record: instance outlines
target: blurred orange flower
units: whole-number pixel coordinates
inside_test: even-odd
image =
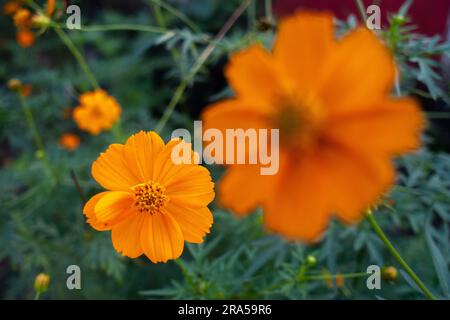
[[[21,88],[20,93],[21,96],[25,97],[29,97],[31,94],[33,89],[32,85],[28,84],[24,84]]]
[[[77,149],[80,143],[80,139],[78,135],[71,133],[65,133],[60,137],[59,142],[60,146],[70,151]]]
[[[112,127],[119,119],[121,112],[121,108],[116,99],[108,95],[107,92],[101,89],[98,89],[92,92],[85,93],[80,96],[80,105],[75,108],[73,112],[73,117],[75,121],[80,129],[88,132],[93,135],[97,135],[102,131],[111,129]]]
[[[30,27],[32,22],[32,15],[30,11],[26,9],[20,8],[22,9],[17,10],[13,17],[14,22],[15,26],[21,28]]]
[[[206,233],[208,234],[214,218],[207,206],[214,198],[214,186],[207,168],[194,164],[183,164],[175,165],[171,160],[171,154],[174,147],[183,142],[179,140],[173,140],[165,145],[161,138],[155,133],[142,131],[129,138],[125,144],[113,144],[92,164],[92,174],[95,180],[107,190],[92,197],[86,204],[83,211],[92,227],[99,231],[112,230],[112,241],[115,249],[126,257],[135,258],[144,254],[154,263],[177,259],[182,253],[185,241],[193,243],[201,243]]]
[[[24,48],[28,48],[32,46],[33,45],[35,41],[35,37],[33,33],[28,29],[21,29],[17,32],[16,36],[16,40],[19,45]]]
[[[8,1],[3,7],[3,13],[7,15],[11,15],[15,13],[21,8],[20,4],[16,1]]]
[[[355,223],[362,217],[365,210],[376,202],[379,198],[394,183],[395,175],[392,157],[412,150],[420,146],[420,133],[426,123],[417,103],[409,98],[394,98],[389,95],[395,80],[395,62],[390,53],[372,32],[364,28],[358,28],[337,41],[334,35],[333,16],[323,13],[300,12],[282,21],[272,54],[257,44],[233,56],[226,70],[226,76],[237,97],[219,102],[209,107],[203,115],[205,129],[211,128],[224,129],[275,128],[280,130],[280,168],[275,176],[261,176],[259,165],[231,165],[218,188],[222,205],[241,215],[249,213],[259,206],[264,207],[266,226],[288,238],[315,241],[325,229],[330,218],[335,215],[345,223]]]

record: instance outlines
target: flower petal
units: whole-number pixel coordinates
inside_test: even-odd
[[[355,152],[354,150],[339,146],[328,146],[321,149],[320,154],[316,161],[317,165],[320,166],[323,177],[323,184],[324,188],[328,194],[325,195],[329,202],[329,213],[335,214],[347,223],[354,223],[364,216],[365,211],[371,206],[377,203],[382,195],[390,188],[395,179],[395,174],[394,167],[390,159],[376,154],[367,154]]]
[[[323,184],[322,174],[314,155],[305,155],[299,162],[285,168],[279,173],[280,177],[280,184],[271,196],[265,202],[265,213],[264,220],[266,225],[269,229],[282,234],[287,238],[311,242],[317,240],[318,238],[325,229],[328,222],[328,204],[326,201],[328,191]]]
[[[312,13],[300,12],[281,21],[274,48],[274,57],[281,66],[283,70],[284,74],[288,75],[301,91],[309,91],[315,87],[324,60],[327,59],[335,45],[334,36],[333,17],[327,13]],[[270,83],[268,86],[274,85]]]
[[[140,233],[140,242],[146,256],[154,263],[162,262],[166,262],[170,259],[175,259],[179,257],[183,251],[184,243],[183,235],[179,226],[175,220],[168,214],[159,213],[154,215],[146,216],[144,225]]]
[[[87,223],[88,223],[96,230],[101,231],[108,230],[112,227],[99,222],[96,217],[94,210],[95,207],[99,200],[110,192],[106,191],[107,192],[102,192],[95,195],[86,203],[83,209],[83,213],[87,218]]]
[[[276,178],[273,176],[261,175],[260,169],[261,167],[257,165],[236,165],[231,167],[223,177],[219,186],[219,195],[220,203],[222,206],[231,210],[238,215],[243,215],[251,213],[257,206],[262,204],[263,200],[274,191],[274,183]]]
[[[380,153],[392,155],[410,151],[416,149],[420,144],[420,134],[425,125],[425,119],[420,108],[414,100],[406,98],[393,100],[393,99],[379,102],[376,107],[371,107],[369,111],[356,114],[350,116],[342,117],[331,122],[324,131],[324,139],[337,142],[351,148],[363,150],[368,154]]]
[[[214,198],[214,184],[211,180],[210,172],[205,168],[196,164],[174,164],[171,158],[173,148],[178,145],[179,141],[172,140],[165,147],[164,151],[159,154],[155,161],[155,171],[159,174],[154,178],[166,188],[166,194],[170,200],[176,202],[181,205],[195,207],[203,207],[208,205]],[[194,154],[191,150],[192,162]]]
[[[213,222],[213,217],[210,211],[207,207],[201,208],[194,208],[184,207],[180,206],[173,202],[169,202],[164,209],[164,211],[172,216],[176,221],[180,227],[182,233],[185,240],[192,243],[203,243],[203,237],[209,232]]]
[[[106,189],[116,191],[127,191],[133,186],[142,182],[139,178],[135,176],[129,168],[129,164],[124,160],[123,154],[124,146],[120,144],[112,144],[104,154],[103,152],[92,165],[92,174],[95,180]]]
[[[376,102],[388,95],[393,86],[395,78],[395,62],[390,52],[383,45],[376,35],[365,28],[359,28],[345,36],[338,44],[332,57],[324,62],[320,95],[325,105],[329,106],[329,112],[333,114],[346,114],[354,112],[358,112],[372,106],[371,102]]]
[[[132,258],[136,258],[142,255],[143,251],[141,245],[140,238],[140,234],[143,227],[146,215],[140,214],[133,214],[126,219],[119,223],[113,226],[112,231],[112,240],[115,250],[125,256]]]
[[[108,192],[98,201],[94,208],[95,216],[98,222],[104,224],[105,228],[107,226],[113,225],[123,220],[133,213],[137,213],[133,206],[134,199],[132,194],[128,192]]]
[[[261,108],[271,109],[272,105],[283,92],[282,83],[279,72],[270,53],[265,50],[261,45],[254,45],[242,51],[234,54],[233,54],[226,68],[225,73],[229,83],[234,90],[238,98],[242,98],[250,101]]]
[[[153,166],[156,155],[160,153],[164,146],[164,143],[160,137],[154,132],[146,132],[142,131],[133,135],[127,140],[123,150],[124,158],[129,166],[129,168],[133,173],[137,177],[144,183],[153,179]]]

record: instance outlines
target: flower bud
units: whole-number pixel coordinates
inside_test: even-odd
[[[386,266],[388,267],[383,267],[381,271],[382,277],[383,280],[390,281],[394,281],[396,280],[398,276],[398,272],[396,268],[392,266]]]
[[[42,150],[37,150],[35,154],[36,158],[39,159],[44,159],[45,157],[45,152]]]
[[[42,273],[41,273],[36,276],[34,284],[34,288],[37,293],[42,293],[47,291],[49,286],[50,280],[50,279],[49,275]]]
[[[32,19],[32,25],[39,28],[40,27],[46,27],[50,25],[51,21],[51,20],[47,15],[41,14],[36,14],[38,15],[34,15]]]
[[[407,22],[408,22],[407,16],[406,18],[404,15],[397,14],[392,17],[393,24],[399,25],[403,25]]]
[[[19,9],[14,15],[13,19],[16,27],[25,27],[29,26],[31,21],[32,15],[30,11],[26,9]]]
[[[314,267],[317,263],[317,262],[316,258],[312,255],[308,255],[306,259],[306,263],[308,267]]]
[[[22,84],[20,80],[14,78],[9,80],[7,85],[10,90],[16,92],[18,91],[22,88]]]

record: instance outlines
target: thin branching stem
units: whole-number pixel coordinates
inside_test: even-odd
[[[172,6],[162,1],[158,0],[148,0],[148,3],[153,5],[153,7],[156,6],[160,7],[164,9],[169,12],[176,17],[181,21],[187,25],[192,31],[197,33],[201,32],[200,28],[191,20],[184,14],[183,13]]]
[[[155,130],[156,132],[160,133],[170,118],[176,107],[180,101],[188,84],[192,81],[219,43],[246,9],[252,2],[252,0],[245,0],[234,12],[229,18],[215,37],[213,41],[205,48],[189,71],[186,77],[183,78],[176,90],[164,113],[157,124]]]
[[[62,41],[73,55],[83,71],[94,89],[99,89],[100,87],[96,78],[94,74],[91,70],[84,58],[73,42],[61,28],[60,26],[56,25],[52,25],[53,29]]]

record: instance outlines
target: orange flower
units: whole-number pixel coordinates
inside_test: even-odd
[[[19,3],[15,1],[9,1],[3,6],[3,10],[4,14],[9,15],[11,15],[17,12],[20,8],[21,7]]]
[[[20,28],[29,27],[31,26],[32,16],[31,12],[29,10],[21,8],[15,13],[13,18],[15,26]]]
[[[80,139],[78,135],[71,133],[65,133],[60,137],[59,142],[60,146],[70,151],[77,149],[80,143]]]
[[[89,223],[96,231],[112,230],[112,241],[115,249],[126,257],[135,258],[145,254],[153,263],[162,262],[179,257],[183,250],[184,242],[201,243],[205,234],[209,232],[213,219],[212,215],[207,206],[214,198],[213,184],[208,170],[196,164],[174,164],[171,160],[171,154],[174,147],[183,142],[179,140],[173,140],[165,145],[161,138],[155,133],[142,131],[129,138],[125,144],[113,144],[92,164],[92,175],[96,181],[109,191],[102,192],[94,196],[85,204],[84,211]]]
[[[280,130],[279,172],[272,176],[261,176],[259,165],[231,165],[219,186],[221,204],[241,215],[251,212],[258,206],[264,207],[266,226],[288,238],[315,241],[325,229],[333,214],[346,223],[355,223],[362,217],[365,210],[376,202],[383,193],[393,184],[395,176],[392,160],[394,156],[413,150],[420,145],[420,133],[424,126],[424,118],[417,103],[409,98],[392,98],[390,93],[395,77],[395,65],[393,57],[372,32],[364,28],[358,28],[337,41],[334,36],[333,17],[327,14],[301,12],[281,22],[273,52],[268,52],[257,44],[233,56],[225,74],[237,97],[211,105],[204,113],[204,128],[230,129],[275,128]]]
[[[90,133],[90,134],[95,135],[99,134],[103,130],[110,130],[112,127],[119,118],[121,113],[121,108],[117,101],[103,90],[98,89],[92,92],[85,93],[80,96],[80,105],[75,108],[73,113],[73,117],[79,128]]]
[[[34,34],[29,30],[27,29],[21,29],[17,32],[16,39],[16,40],[19,45],[24,48],[28,48],[32,46],[34,44],[35,38]]]

